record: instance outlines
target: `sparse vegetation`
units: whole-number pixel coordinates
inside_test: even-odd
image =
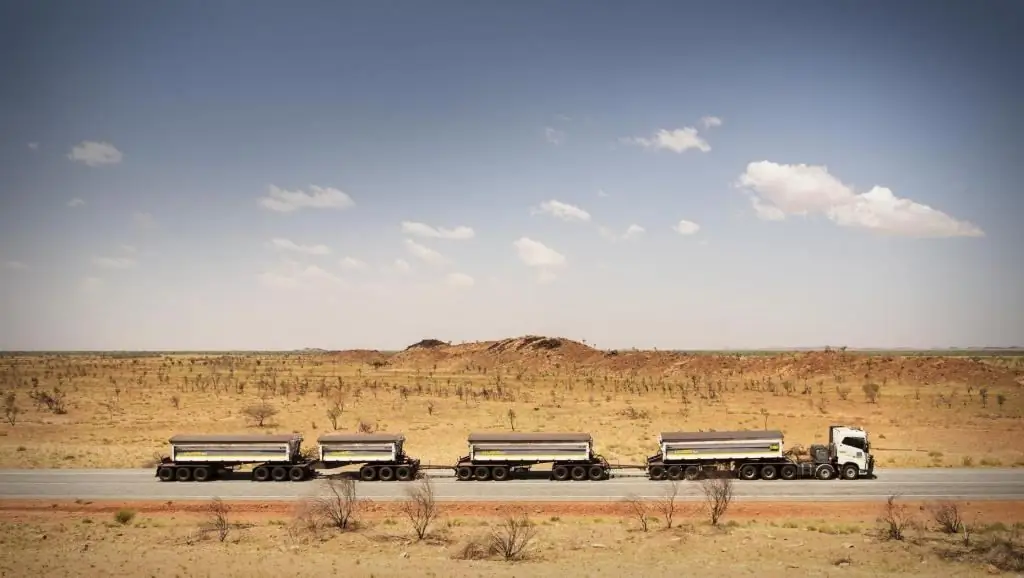
[[[411,488],[406,491],[407,500],[402,505],[402,513],[410,522],[417,540],[423,540],[427,535],[433,522],[438,518],[439,512],[434,495],[433,484],[429,478],[422,478]]]
[[[632,517],[637,521],[642,532],[648,532],[650,523],[650,515],[648,502],[635,496],[630,496],[625,500],[629,508]]]
[[[913,522],[912,514],[906,505],[897,503],[897,495],[890,495],[887,499],[880,520],[883,525],[883,535],[885,539],[900,541],[904,540],[906,535],[906,531]]]
[[[733,480],[731,477],[717,476],[719,477],[704,478],[700,483],[704,498],[704,509],[712,526],[717,526],[722,518],[728,510],[733,498]]]
[[[528,552],[536,535],[536,527],[524,510],[519,512],[506,514],[501,522],[493,528],[490,534],[490,540],[491,550],[499,555],[506,561],[513,561],[522,559]]]
[[[325,480],[326,495],[317,498],[315,512],[330,525],[342,531],[351,529],[357,519],[358,514],[365,504],[365,500],[358,498],[356,490],[356,484],[354,480],[347,478]]]
[[[114,518],[117,523],[121,525],[127,525],[135,518],[136,514],[135,510],[127,509],[120,509],[115,513]]]

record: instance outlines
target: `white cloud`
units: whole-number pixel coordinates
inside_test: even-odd
[[[339,265],[344,269],[349,270],[362,270],[367,268],[367,264],[361,260],[348,256],[347,256],[339,261]]]
[[[624,143],[642,146],[647,148],[668,150],[679,153],[692,149],[708,152],[711,148],[707,141],[700,136],[697,129],[693,127],[683,127],[685,128],[671,130],[661,129],[651,138],[637,137],[632,137],[621,139]]]
[[[613,241],[622,240],[628,240],[638,237],[646,232],[645,228],[636,224],[632,224],[627,227],[625,232],[620,235],[614,231],[606,227],[600,227],[599,231],[601,235]]]
[[[83,199],[79,198],[72,198],[67,204],[68,207],[77,207],[85,205],[86,203]]]
[[[458,226],[453,229],[441,227],[436,228],[423,223],[418,222],[402,221],[402,233],[409,234],[429,238],[456,240],[464,240],[473,238],[476,234],[472,228],[465,226]]]
[[[421,260],[428,263],[437,265],[447,262],[447,260],[443,255],[436,251],[409,239],[405,239],[405,244],[410,253]]]
[[[268,196],[259,199],[258,204],[266,209],[281,212],[290,212],[306,208],[315,209],[337,209],[342,210],[352,207],[355,203],[349,195],[335,188],[328,187],[310,186],[311,193],[300,191],[287,191],[271,184],[268,188]]]
[[[542,243],[526,237],[522,237],[513,243],[522,262],[529,267],[544,268],[560,267],[566,264],[566,258],[560,253],[548,247]]]
[[[701,227],[698,224],[688,220],[682,219],[672,228],[679,234],[687,236],[695,234],[699,231]]]
[[[577,206],[561,202],[557,200],[549,200],[540,204],[538,208],[530,209],[533,214],[544,213],[565,221],[581,221],[586,222],[590,221],[591,216],[588,212]]]
[[[258,276],[259,281],[265,286],[284,289],[307,288],[324,288],[333,289],[349,287],[348,282],[339,276],[335,275],[316,265],[309,265],[304,267],[296,263],[292,262],[286,264],[281,270],[264,272]]]
[[[299,245],[290,240],[282,238],[275,238],[270,241],[271,245],[276,248],[311,255],[327,255],[331,253],[330,248],[325,245]]]
[[[602,189],[601,189],[597,191],[597,196],[603,198],[607,198],[610,196],[607,192]]]
[[[95,167],[106,165],[112,165],[120,163],[123,158],[123,154],[113,145],[107,142],[84,141],[72,148],[71,152],[67,155],[69,159],[76,162],[80,162],[88,166]]]
[[[139,228],[150,229],[156,228],[157,224],[156,220],[151,214],[143,212],[135,212],[132,216],[133,223]]]
[[[136,261],[133,259],[125,257],[94,257],[92,262],[96,265],[103,268],[114,269],[127,269],[132,268],[136,265]]]
[[[556,129],[552,127],[545,127],[544,132],[545,138],[549,143],[557,145],[561,144],[565,141],[566,134],[564,131]]]
[[[27,265],[22,262],[14,260],[5,262],[4,266],[8,269],[17,270],[22,270],[27,268]]]
[[[399,273],[406,273],[411,272],[412,268],[408,262],[401,258],[395,260],[390,269]]]
[[[722,125],[722,121],[721,118],[714,116],[705,116],[700,119],[700,123],[706,128],[717,127]]]
[[[40,146],[38,142],[29,142],[27,145],[30,150],[36,151],[38,150]]]
[[[840,226],[864,228],[894,235],[913,237],[982,237],[985,233],[974,224],[956,219],[928,206],[895,196],[890,189],[878,186],[859,194],[830,174],[826,166],[780,164],[768,161],[750,162],[736,184],[758,193],[752,202],[759,216],[771,220],[781,220],[787,215],[821,214]]]
[[[475,282],[474,278],[466,274],[457,272],[448,274],[445,279],[446,284],[451,287],[462,288],[471,287],[475,285]]]

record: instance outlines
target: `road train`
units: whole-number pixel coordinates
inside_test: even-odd
[[[302,481],[318,477],[320,470],[359,465],[358,478],[363,481],[412,481],[425,469],[452,469],[457,480],[502,481],[525,475],[533,465],[551,464],[549,479],[556,481],[598,481],[610,478],[613,469],[630,466],[613,465],[595,451],[593,437],[588,433],[551,433],[491,432],[468,435],[468,452],[452,466],[427,466],[404,452],[405,436],[400,433],[332,433],[319,437],[315,456],[301,452],[301,434],[177,435],[170,438],[171,453],[158,463],[155,474],[161,481],[206,481],[243,466],[251,466],[252,481]],[[828,431],[828,443],[810,445],[808,455],[798,457],[784,450],[782,431],[664,432],[659,435],[657,453],[647,458],[643,467],[650,480],[697,480],[713,470],[728,472],[743,480],[844,479],[873,478],[874,464],[867,432],[859,427],[831,425]]]

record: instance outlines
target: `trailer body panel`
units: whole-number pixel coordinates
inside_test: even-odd
[[[469,436],[469,458],[472,462],[523,463],[558,462],[590,462],[593,458],[593,444],[591,434],[581,433],[514,433],[474,433]]]
[[[291,464],[300,460],[300,448],[302,437],[298,435],[276,435],[272,436],[242,435],[178,435],[170,438],[171,450],[171,461],[177,463],[215,464],[242,463],[272,463]]]
[[[784,459],[783,433],[776,431],[735,431],[733,432],[670,432],[662,433],[659,440],[663,459],[667,461],[738,460]]]
[[[318,450],[320,461],[326,464],[385,463],[396,463],[404,460],[404,446],[405,437],[401,434],[379,433],[372,434],[329,434],[322,436],[318,439]]]

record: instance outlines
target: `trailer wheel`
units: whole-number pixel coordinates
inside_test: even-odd
[[[414,474],[412,468],[408,466],[400,466],[396,468],[396,478],[400,481],[409,481],[414,479]]]
[[[191,470],[186,467],[179,467],[175,472],[177,480],[182,482],[191,480]]]
[[[691,481],[695,480],[699,477],[701,472],[700,468],[694,465],[690,465],[685,468],[684,473],[684,479]]]
[[[258,482],[263,482],[269,480],[270,476],[270,470],[265,466],[259,466],[254,468],[252,472],[252,479]]]
[[[649,478],[652,480],[660,480],[664,479],[665,475],[665,468],[659,465],[649,466]]]
[[[588,475],[586,466],[577,465],[572,467],[571,471],[571,475],[574,481],[583,481],[587,479]]]
[[[158,475],[159,479],[166,482],[171,481],[175,478],[175,469],[172,467],[165,467],[167,466],[158,468]]]
[[[491,477],[491,472],[489,467],[483,466],[477,466],[474,471],[475,479],[482,481],[488,481]]]
[[[459,466],[456,471],[456,476],[458,480],[463,481],[468,481],[472,479],[473,475],[473,469],[468,466]]]
[[[288,471],[286,468],[279,466],[274,466],[271,471],[271,475],[274,481],[284,481],[288,479]]]
[[[758,474],[758,469],[756,465],[752,464],[744,464],[739,471],[739,478],[746,480],[753,480],[757,478]]]
[[[859,476],[859,469],[856,465],[852,464],[845,464],[842,469],[842,478],[845,480],[856,480]]]
[[[361,480],[366,481],[372,481],[376,480],[377,476],[377,471],[374,467],[366,465],[360,469],[360,476]]]
[[[301,466],[293,466],[289,471],[289,480],[296,482],[303,481],[307,474],[307,469]]]
[[[557,481],[565,481],[569,479],[570,475],[569,468],[564,465],[555,465],[552,470],[552,477]]]
[[[776,466],[770,464],[762,466],[760,473],[763,480],[773,480],[777,478],[777,470]]]
[[[603,467],[598,465],[592,465],[588,471],[589,479],[593,481],[597,481],[605,479],[605,471]]]
[[[506,481],[509,477],[509,469],[505,466],[496,466],[492,468],[492,476],[495,481]]]
[[[209,468],[205,467],[199,467],[194,469],[193,474],[193,479],[199,482],[203,482],[207,481],[210,477],[210,472]]]
[[[678,465],[672,465],[667,468],[666,472],[668,479],[673,480],[677,480],[681,479],[682,475],[682,467]]]
[[[815,477],[820,480],[831,480],[834,476],[835,472],[831,465],[827,464],[823,464],[818,467],[815,473]]]
[[[789,464],[783,465],[780,469],[780,477],[784,480],[792,480],[796,479],[797,475],[797,467],[794,465]]]
[[[390,466],[382,466],[378,468],[378,479],[383,482],[393,481],[395,477],[394,469]]]

